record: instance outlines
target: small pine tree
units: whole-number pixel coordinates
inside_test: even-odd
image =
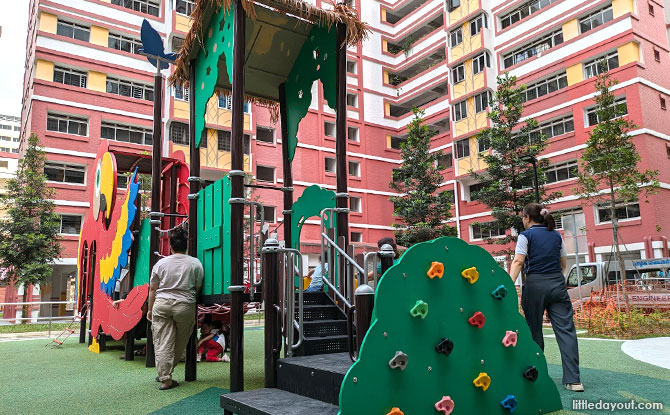
[[[546,195],[544,188],[546,177],[543,170],[550,162],[546,159],[538,160],[538,155],[547,147],[547,137],[538,128],[538,123],[533,119],[522,120],[525,86],[516,87],[516,77],[507,73],[497,78],[498,86],[491,103],[488,117],[492,122],[492,126],[480,132],[477,136],[477,141],[486,143],[492,151],[482,157],[488,168],[482,172],[471,172],[472,176],[484,185],[477,195],[479,201],[491,208],[494,221],[482,228],[514,229],[518,233],[524,230],[522,219],[523,208],[528,204],[536,201],[535,194],[534,169],[528,158],[534,158],[537,162],[538,187],[541,203],[547,203],[560,195],[557,193]],[[506,246],[515,241],[517,236],[509,235],[503,238],[497,238],[488,242]],[[513,249],[504,248],[496,253],[511,256]],[[521,123],[525,124],[521,128],[517,128]]]
[[[61,247],[59,234],[60,228],[60,220],[58,215],[54,213],[54,204],[50,199],[54,191],[47,186],[43,170],[46,156],[39,146],[39,138],[34,134],[29,137],[24,157],[19,161],[16,177],[7,181],[7,193],[0,197],[0,206],[7,211],[8,218],[0,222],[0,266],[6,268],[6,278],[11,282],[25,285],[24,294],[24,302],[27,294],[27,285],[45,284],[51,275],[53,261],[60,257]]]
[[[611,88],[619,82],[612,78],[603,65],[603,72],[597,76],[595,87],[598,94],[595,99],[597,106],[596,114],[598,123],[591,132],[584,151],[581,156],[577,188],[575,190],[581,198],[589,203],[605,203],[609,206],[612,231],[612,239],[616,257],[621,271],[621,277],[625,278],[625,265],[619,247],[617,208],[627,202],[638,200],[640,195],[647,196],[660,186],[657,180],[658,172],[649,170],[641,171],[637,168],[641,158],[628,132],[637,127],[634,123],[623,116],[627,114],[626,103],[617,103]],[[622,286],[626,307],[630,305],[624,286]]]
[[[408,138],[401,146],[402,162],[401,166],[393,172],[393,180],[388,186],[402,195],[389,198],[394,204],[394,215],[400,218],[404,224],[398,226],[395,232],[397,244],[408,247],[416,243],[430,240],[442,236],[453,236],[457,233],[455,229],[444,222],[451,217],[451,195],[447,192],[437,192],[442,179],[443,166],[439,165],[438,160],[442,155],[442,151],[429,152],[431,138],[437,133],[424,125],[422,117],[425,113],[417,108],[413,108],[414,117],[408,126]]]

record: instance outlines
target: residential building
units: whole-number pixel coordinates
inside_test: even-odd
[[[20,117],[0,114],[0,194],[5,193],[7,188],[7,180],[15,176],[18,164],[18,159],[20,135]],[[0,221],[5,217],[5,213],[0,209]]]

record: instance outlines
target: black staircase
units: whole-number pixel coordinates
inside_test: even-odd
[[[305,356],[333,353],[339,353],[348,351],[347,338],[347,327],[346,316],[343,311],[339,308],[327,294],[320,292],[318,293],[304,293],[303,303],[304,329],[304,341],[302,346],[294,355]],[[296,320],[298,319],[297,304],[296,306]]]

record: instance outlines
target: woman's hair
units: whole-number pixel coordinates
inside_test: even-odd
[[[184,253],[187,249],[188,235],[186,230],[180,226],[174,229],[170,233],[170,245],[175,252]]]
[[[542,205],[535,203],[529,203],[523,210],[523,215],[529,217],[531,221],[541,224],[545,225],[549,231],[554,230],[556,225],[553,216],[549,213],[547,209],[542,207]]]

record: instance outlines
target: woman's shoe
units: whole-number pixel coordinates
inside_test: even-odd
[[[584,392],[584,386],[580,383],[574,383],[570,384],[566,384],[565,386],[565,389],[575,392]]]

